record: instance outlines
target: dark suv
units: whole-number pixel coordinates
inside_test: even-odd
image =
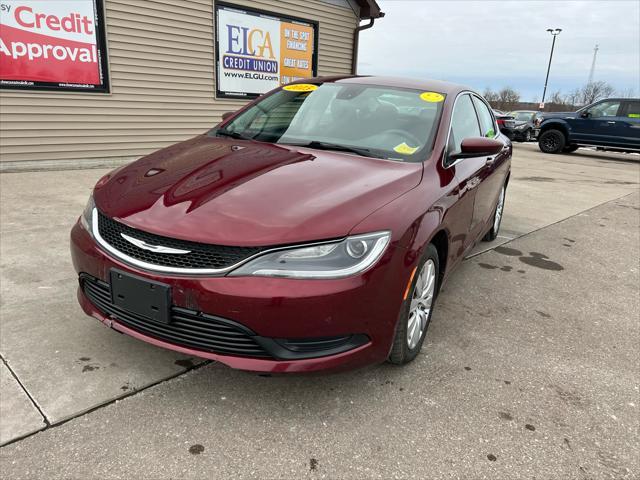
[[[613,98],[599,101],[574,112],[562,112],[544,113],[544,118],[540,126],[540,131],[538,138],[539,147],[542,152],[549,153],[573,152],[580,146],[586,145],[599,147],[606,150],[627,151],[640,151],[640,99],[631,99]]]

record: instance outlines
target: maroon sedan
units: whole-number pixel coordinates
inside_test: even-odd
[[[447,83],[372,77],[313,78],[274,90],[229,116],[211,131],[159,151],[106,175],[98,182],[85,210],[70,234],[73,263],[79,275],[78,299],[85,312],[116,330],[158,346],[214,360],[239,369],[268,372],[302,372],[348,368],[385,361],[403,365],[416,357],[422,347],[439,289],[450,273],[479,240],[496,238],[501,221],[512,152],[510,141],[500,133],[487,101],[471,90]]]

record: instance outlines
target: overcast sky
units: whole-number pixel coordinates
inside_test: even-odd
[[[464,84],[481,91],[487,86],[497,89],[508,85],[518,90],[526,101],[540,101],[552,38],[546,28],[563,28],[557,38],[547,95],[560,89],[564,94],[587,83],[595,44],[599,45],[594,80],[605,80],[621,91],[633,89],[636,96],[640,95],[640,0],[547,1],[377,0],[386,16],[377,20],[373,28],[362,32],[358,73],[441,79]]]

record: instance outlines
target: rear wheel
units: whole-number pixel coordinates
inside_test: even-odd
[[[421,260],[416,269],[407,299],[404,301],[400,317],[397,324],[393,346],[388,358],[389,362],[398,365],[403,365],[413,360],[420,352],[430,321],[437,292],[439,273],[439,259],[437,250],[433,244],[429,244]]]
[[[492,241],[496,239],[498,235],[503,215],[506,192],[506,186],[503,186],[501,190],[497,205],[494,213],[493,222],[491,229],[483,238],[483,241]]]
[[[542,152],[547,153],[554,154],[562,152],[566,144],[566,140],[563,132],[553,129],[549,129],[551,130],[547,130],[540,135],[538,141],[539,147]]]

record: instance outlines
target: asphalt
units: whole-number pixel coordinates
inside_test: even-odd
[[[639,354],[640,164],[636,155],[601,154],[583,150],[571,155],[544,156],[532,145],[516,145],[502,235],[495,243],[480,248],[458,269],[441,294],[422,354],[405,368],[382,365],[337,375],[263,377],[176,355],[112,332],[84,316],[75,304],[75,277],[68,260],[67,234],[100,170],[0,174],[1,256],[0,351],[1,355],[0,440],[0,467],[4,478],[335,478],[636,478],[640,476]]]

